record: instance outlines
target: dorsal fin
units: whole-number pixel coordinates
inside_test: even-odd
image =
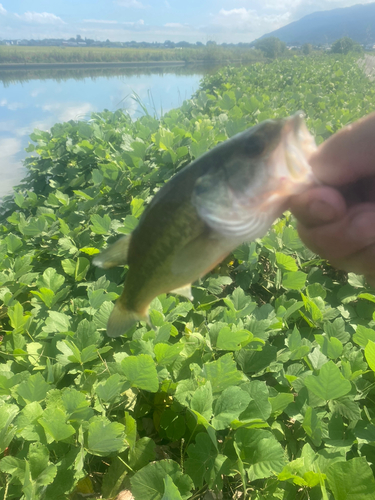
[[[128,252],[131,239],[131,235],[128,235],[121,238],[98,255],[93,259],[93,264],[99,267],[106,269],[127,264]]]

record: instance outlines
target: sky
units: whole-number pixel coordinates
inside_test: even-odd
[[[94,0],[3,0],[0,4],[0,39],[18,39],[69,38],[78,35],[96,40],[131,41],[163,42],[169,40],[176,42],[184,40],[193,43],[197,41],[205,43],[210,40],[229,43],[248,42],[313,12],[351,6],[359,2],[348,0]],[[359,3],[365,4],[373,1],[363,0]]]

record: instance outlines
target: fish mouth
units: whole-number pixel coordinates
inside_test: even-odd
[[[284,147],[285,161],[286,167],[289,174],[290,180],[299,183],[310,183],[315,180],[308,160],[312,154],[316,151],[317,147],[314,139],[308,130],[305,123],[305,115],[301,110],[286,120],[282,132],[282,143]]]
[[[279,145],[273,152],[269,160],[269,165],[273,165],[270,181],[269,188],[265,194],[264,201],[261,206],[262,211],[282,206],[284,211],[290,196],[298,194],[304,191],[309,187],[318,183],[313,173],[308,160],[317,148],[315,141],[313,137],[308,130],[305,123],[305,115],[301,110],[290,117],[285,119],[283,127],[281,131],[281,139]]]

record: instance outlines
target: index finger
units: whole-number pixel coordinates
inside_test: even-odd
[[[346,184],[367,176],[375,176],[375,113],[373,113],[352,124],[347,126],[332,136],[326,141],[314,152],[309,161],[316,176],[323,183],[337,186]]]

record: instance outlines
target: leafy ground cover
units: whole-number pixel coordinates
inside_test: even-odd
[[[155,192],[177,171],[217,143],[264,119],[289,115],[299,109],[307,112],[309,128],[319,140],[375,109],[375,89],[351,57],[326,57],[293,59],[245,68],[228,68],[204,79],[196,96],[158,121],[148,114],[133,122],[123,111],[95,113],[90,121],[56,124],[50,132],[34,131],[29,148],[28,177],[2,205],[0,232],[1,331],[0,354],[0,498],[7,499],[115,498],[120,490],[131,490],[135,500],[230,498],[260,500],[374,500],[375,494],[374,464],[375,460],[375,295],[360,276],[337,271],[302,246],[290,213],[279,220],[265,238],[242,246],[193,288],[194,301],[171,295],[160,296],[152,302],[150,318],[155,330],[142,323],[125,338],[108,339],[105,332],[106,321],[121,290],[126,268],[104,272],[91,265],[92,256],[124,234],[130,233]]]

